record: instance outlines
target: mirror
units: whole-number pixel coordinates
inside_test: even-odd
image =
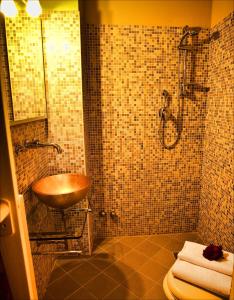
[[[41,19],[29,17],[24,11],[19,11],[18,15],[13,18],[5,18],[6,37],[9,67],[12,99],[13,121],[15,122],[46,118],[46,108],[45,85],[44,73],[43,54],[43,46],[41,26]]]

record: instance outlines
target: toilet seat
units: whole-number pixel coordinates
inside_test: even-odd
[[[221,300],[224,299],[212,293],[200,288],[186,282],[174,277],[172,273],[171,268],[168,273],[166,275],[163,282],[163,288],[168,300],[199,300]]]

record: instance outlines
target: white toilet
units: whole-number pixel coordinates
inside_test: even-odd
[[[221,300],[225,298],[223,298],[210,292],[195,286],[184,281],[174,277],[172,273],[171,268],[166,275],[163,282],[163,287],[165,294],[168,299],[169,300]],[[234,288],[232,283],[232,285],[231,294],[229,299],[234,300]]]

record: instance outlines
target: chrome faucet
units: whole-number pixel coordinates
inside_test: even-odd
[[[58,154],[61,154],[63,151],[60,145],[53,143],[43,143],[38,140],[28,141],[27,139],[24,144],[25,149],[26,148],[30,148],[47,147],[52,147],[56,149]]]

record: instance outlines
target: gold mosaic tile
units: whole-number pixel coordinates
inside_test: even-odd
[[[205,127],[203,163],[201,183],[201,190],[200,209],[198,227],[198,232],[205,243],[212,243],[221,244],[224,249],[234,252],[234,205],[233,182],[234,167],[233,154],[233,126],[234,122],[233,113],[234,109],[233,78],[233,54],[234,50],[233,43],[233,36],[234,32],[233,21],[234,14],[232,13],[216,26],[212,28],[211,34],[219,30],[220,35],[219,39],[211,41],[209,51],[209,64],[208,83],[210,90],[207,102],[207,114],[205,122]]]
[[[14,121],[42,116],[46,116],[46,107],[44,81],[43,60],[42,50],[41,31],[41,22],[40,18],[31,18],[23,11],[19,11],[18,15],[13,18],[5,18],[8,56],[10,74],[11,90],[14,117]]]
[[[177,111],[178,61],[178,45],[182,35],[182,27],[168,27],[101,25],[93,25],[87,24],[82,26],[82,30],[84,45],[84,98],[85,118],[88,140],[88,167],[93,181],[92,200],[95,213],[94,233],[97,238],[120,235],[142,235],[147,234],[191,231],[195,230],[197,224],[200,194],[200,183],[202,160],[202,140],[204,128],[204,110],[207,94],[197,90],[190,94],[190,99],[186,99],[184,103],[184,120],[182,137],[176,148],[170,151],[162,149],[158,136],[159,123],[158,110],[163,106],[162,91],[166,88],[172,96],[172,110],[175,115]],[[188,80],[195,82],[202,86],[206,86],[208,66],[208,44],[200,46],[198,42],[206,40],[210,31],[203,28],[199,34],[199,40],[193,40],[197,50],[192,54],[188,54]],[[109,213],[114,210],[119,218],[112,219]],[[99,212],[104,209],[107,213],[107,217],[100,217]]]
[[[84,127],[83,116],[82,83],[81,64],[81,54],[80,35],[79,31],[80,25],[78,12],[54,12],[44,16],[42,23],[42,28],[44,44],[45,68],[45,75],[47,84],[48,106],[48,131],[49,139],[53,142],[60,144],[64,151],[61,155],[50,154],[51,161],[50,166],[53,173],[75,172],[84,173],[85,171]]]

